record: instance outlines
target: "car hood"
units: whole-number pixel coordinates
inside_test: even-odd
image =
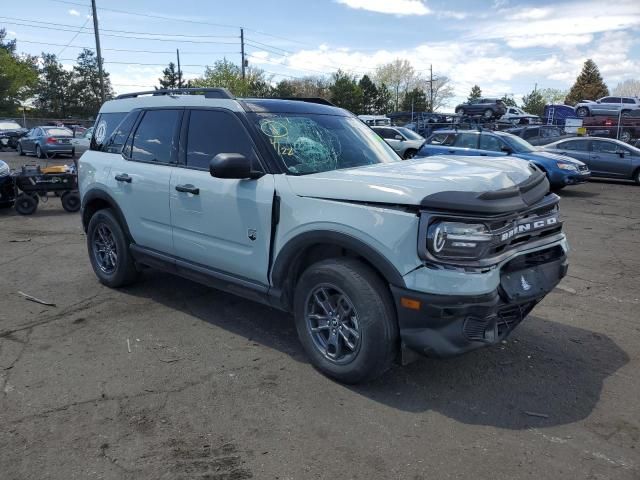
[[[577,166],[584,165],[584,163],[568,156],[549,152],[547,151],[538,151],[530,153],[517,154],[513,155],[526,160],[533,161],[561,161],[564,163],[572,164]]]
[[[287,177],[293,191],[299,196],[363,202],[408,205],[419,205],[425,197],[437,193],[449,191],[466,192],[487,192],[513,187],[526,181],[533,173],[529,163],[520,159],[503,157],[493,157],[489,160],[485,158],[458,156],[433,156],[405,161],[324,172],[300,176],[291,176]]]

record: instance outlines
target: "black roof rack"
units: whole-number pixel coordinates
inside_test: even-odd
[[[330,106],[337,106],[330,101],[320,97],[279,97],[276,99],[285,100],[301,101],[303,102],[319,104]]]
[[[175,95],[204,94],[205,98],[232,99],[236,98],[225,88],[177,88],[173,89],[161,89],[146,91],[128,93],[119,95],[114,98],[118,99],[135,98],[142,95],[150,95],[154,96],[169,95]]]

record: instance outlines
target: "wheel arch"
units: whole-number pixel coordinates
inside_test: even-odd
[[[83,228],[86,233],[90,221],[92,217],[97,211],[108,208],[113,210],[128,239],[131,241],[133,240],[123,213],[116,202],[111,195],[104,191],[99,189],[93,189],[84,194],[82,198],[81,215]]]
[[[386,283],[398,286],[404,286],[405,282],[401,274],[390,261],[376,249],[360,239],[344,233],[333,231],[308,231],[300,234],[287,242],[276,256],[271,269],[271,279],[273,287],[281,293],[281,299],[283,306],[290,310],[292,304],[293,292],[297,279],[309,265],[328,258],[344,257],[357,258],[374,270]]]

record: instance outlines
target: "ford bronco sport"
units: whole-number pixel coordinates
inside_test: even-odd
[[[567,246],[558,212],[558,197],[550,192],[545,174],[523,160],[506,158],[499,162],[476,157],[434,157],[402,161],[380,137],[353,115],[320,99],[235,99],[225,89],[183,89],[126,94],[104,104],[97,118],[90,148],[80,159],[79,173],[83,223],[87,236],[89,260],[100,282],[113,288],[133,283],[143,266],[165,270],[293,314],[298,335],[314,367],[341,382],[354,383],[372,379],[387,370],[395,359],[406,362],[416,355],[451,356],[496,343],[505,338],[567,272]]]

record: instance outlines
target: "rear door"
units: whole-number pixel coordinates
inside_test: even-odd
[[[181,137],[181,156],[180,164],[171,179],[170,192],[173,238],[177,257],[219,272],[267,285],[272,209],[275,188],[273,175],[267,174],[258,179],[246,180],[213,178],[209,173],[209,161],[219,153],[240,153],[254,160],[254,169],[263,170],[251,138],[244,126],[232,112],[221,109],[194,109],[189,111]]]
[[[595,140],[591,142],[591,161],[592,169],[594,173],[608,176],[631,177],[632,171],[632,155],[630,150],[624,148],[615,142],[603,140]]]
[[[177,162],[177,142],[183,109],[150,109],[141,114],[120,155],[112,155],[113,159],[110,172],[111,190],[124,215],[133,238],[139,246],[172,255],[174,252],[170,218],[169,188],[171,176]],[[128,131],[122,123],[113,136],[118,137],[118,130]],[[123,140],[119,140],[106,148],[119,149],[117,143]],[[131,121],[132,117],[128,117],[122,122]]]

